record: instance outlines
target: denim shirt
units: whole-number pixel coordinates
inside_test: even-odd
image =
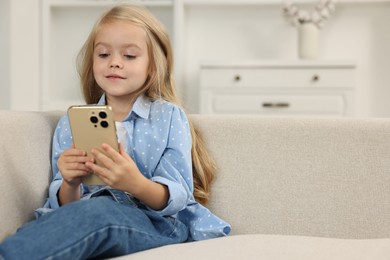
[[[193,184],[191,150],[192,144],[188,120],[182,109],[171,103],[162,100],[152,101],[141,95],[134,104],[132,110],[122,122],[128,134],[128,144],[123,144],[131,157],[137,165],[141,173],[149,179],[167,186],[170,196],[166,207],[159,211],[148,208],[149,210],[154,211],[163,216],[173,216],[187,225],[190,231],[190,240],[200,240],[229,235],[231,229],[230,225],[213,214],[202,205],[195,201],[193,194]],[[57,209],[59,205],[57,194],[62,182],[62,177],[57,165],[58,159],[61,153],[72,146],[72,137],[67,114],[60,118],[54,133],[52,152],[52,163],[53,179],[49,188],[49,197],[44,206],[36,211],[37,217],[47,212]],[[111,189],[107,186],[92,186],[81,184],[82,200],[88,199],[106,189]],[[103,95],[99,101],[99,105],[105,105],[105,96]]]

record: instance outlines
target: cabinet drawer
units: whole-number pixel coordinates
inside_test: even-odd
[[[345,114],[346,106],[346,97],[342,94],[316,95],[270,95],[266,94],[256,95],[229,95],[219,94],[213,96],[211,99],[210,109],[212,113],[254,114],[273,115],[316,115],[341,116]]]
[[[202,88],[218,88],[235,87],[233,88],[246,87],[265,87],[281,87],[285,88],[296,87],[302,88],[307,87],[318,87],[353,88],[354,84],[354,69],[346,67],[348,68],[339,68],[335,69],[325,68],[260,68],[209,68],[201,69],[200,80],[200,84]]]

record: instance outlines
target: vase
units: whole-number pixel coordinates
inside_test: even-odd
[[[318,58],[319,42],[319,28],[315,24],[310,22],[306,22],[299,25],[298,30],[298,52],[299,58],[304,59],[314,59]]]

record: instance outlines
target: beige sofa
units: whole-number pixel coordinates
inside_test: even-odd
[[[176,259],[390,259],[390,119],[268,118],[249,116],[209,116],[191,115],[191,119],[203,130],[209,148],[218,163],[218,175],[213,187],[213,193],[209,208],[232,225],[232,233],[229,237],[163,247],[123,257],[129,259]],[[0,111],[0,118],[0,208],[0,241],[15,231],[20,225],[33,218],[33,210],[43,204],[50,179],[50,151],[51,135],[61,112],[16,112]]]

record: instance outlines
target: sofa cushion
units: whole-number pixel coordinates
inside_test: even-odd
[[[344,260],[348,259],[359,260],[365,260],[369,259],[382,260],[389,259],[390,253],[390,239],[369,239],[365,240],[351,239],[338,239],[314,237],[274,235],[237,235],[233,236],[183,244],[179,244],[166,246],[121,257],[115,259],[143,260],[164,258],[169,259],[203,260],[208,259],[230,259],[234,260],[241,259],[283,260],[287,259],[292,260],[312,260],[321,259]]]

